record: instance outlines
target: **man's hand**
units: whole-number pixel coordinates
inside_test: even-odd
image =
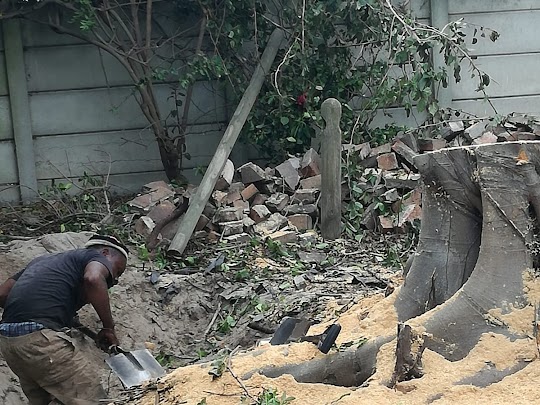
[[[101,329],[97,336],[96,341],[97,346],[102,350],[108,353],[112,349],[110,347],[119,346],[119,341],[113,329],[105,328]]]

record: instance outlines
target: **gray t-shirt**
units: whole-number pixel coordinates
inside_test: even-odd
[[[104,264],[112,275],[110,265],[106,257],[96,250],[90,249],[79,249],[52,255],[40,256],[29,263],[26,268],[12,277],[16,281],[7,298],[2,318],[2,323],[23,322],[32,321],[40,323],[48,328],[56,330],[71,326],[72,320],[78,310],[84,305],[83,298],[83,286],[84,270],[88,263],[95,261]]]

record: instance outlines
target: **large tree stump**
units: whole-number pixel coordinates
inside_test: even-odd
[[[443,149],[415,157],[415,163],[422,175],[423,183],[423,214],[419,244],[403,286],[396,291],[395,307],[399,322],[404,322],[407,328],[400,328],[411,336],[425,336],[425,346],[452,361],[463,359],[478,342],[482,334],[489,332],[503,335],[513,340],[527,339],[534,334],[532,317],[530,332],[521,334],[511,329],[497,314],[503,314],[529,306],[537,307],[535,300],[527,295],[525,281],[535,283],[536,273],[534,263],[539,250],[538,217],[540,210],[540,141],[502,143]],[[316,362],[263,370],[266,375],[275,376],[289,372],[300,381],[332,382],[341,385],[360,385],[376,368],[376,356],[369,351],[378,351],[382,343],[389,341],[395,337],[390,330],[388,336],[379,338],[362,346],[355,351],[334,354]],[[414,369],[415,356],[399,356],[397,369]],[[335,371],[343,368],[349,371],[346,377],[338,376]],[[524,362],[511,369],[515,372],[525,366]]]

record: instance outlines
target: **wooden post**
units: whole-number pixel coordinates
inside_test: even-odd
[[[321,194],[321,232],[323,238],[333,240],[339,238],[341,233],[341,131],[339,125],[342,111],[340,102],[336,99],[330,98],[323,102],[321,108],[321,114],[326,124],[325,128],[322,135],[321,146],[321,173],[322,177]]]
[[[243,126],[256,100],[266,76],[269,71],[284,38],[284,33],[282,29],[276,28],[271,35],[267,45],[261,57],[260,61],[242,98],[234,113],[206,172],[174,237],[167,252],[178,255],[182,254],[190,238],[219,177]]]

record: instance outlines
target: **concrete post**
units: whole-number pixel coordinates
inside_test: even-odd
[[[4,38],[6,69],[15,146],[18,172],[20,195],[22,202],[28,202],[34,200],[37,196],[37,183],[33,142],[31,120],[28,95],[21,29],[19,19],[2,20],[2,26]]]
[[[342,112],[341,104],[338,100],[331,98],[323,102],[321,108],[321,114],[326,124],[325,128],[322,135],[321,146],[321,222],[321,233],[324,239],[334,240],[340,237],[341,231],[341,131],[339,126]]]
[[[442,29],[449,21],[449,15],[448,0],[430,0],[431,24],[434,28]],[[445,108],[451,107],[452,103],[452,91],[453,75],[450,73],[448,80],[448,87],[446,88],[440,87],[438,93],[437,97],[440,107]],[[444,56],[441,52],[441,46],[436,46],[433,50],[432,59],[434,68],[437,70],[444,68],[446,65],[444,60]]]

